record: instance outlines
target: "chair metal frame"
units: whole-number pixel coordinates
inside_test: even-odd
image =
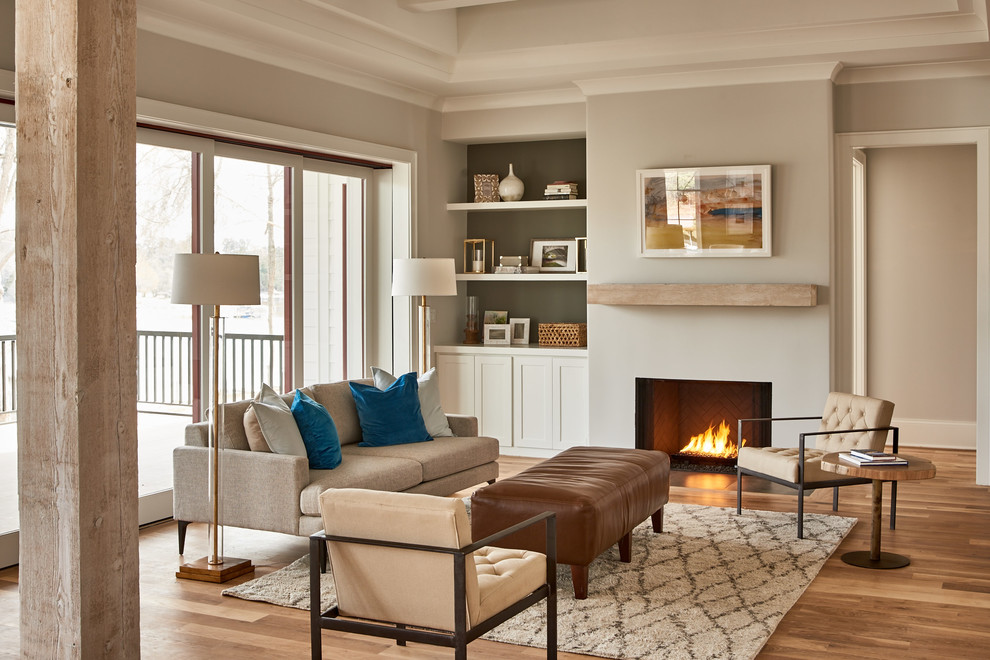
[[[454,548],[329,535],[321,531],[310,536],[310,606],[312,659],[322,660],[322,629],[394,639],[402,647],[409,641],[454,648],[456,660],[467,660],[467,644],[543,599],[547,598],[547,659],[557,658],[556,515],[552,512],[545,512],[460,548]],[[322,611],[320,593],[320,576],[325,567],[328,552],[327,541],[350,543],[446,554],[452,555],[454,590],[454,631],[446,631],[407,627],[402,623],[342,618],[338,605]],[[465,571],[466,564],[472,553],[526,527],[545,521],[546,537],[546,583],[500,612],[468,629]]]
[[[743,474],[757,477],[797,490],[798,509],[797,516],[797,537],[803,540],[803,515],[805,491],[833,487],[833,496],[832,511],[838,511],[838,488],[842,486],[873,483],[871,479],[849,477],[810,482],[804,482],[806,438],[825,435],[836,435],[846,433],[862,433],[876,431],[892,431],[892,449],[895,454],[898,450],[898,438],[899,428],[894,426],[857,429],[847,429],[799,433],[799,448],[798,482],[793,482],[760,472],[736,466],[737,476],[737,516],[742,512],[742,478]],[[822,420],[821,416],[803,417],[757,418],[739,419],[737,437],[742,438],[743,422],[801,421],[806,420]],[[890,502],[890,529],[895,530],[897,482],[892,480]]]

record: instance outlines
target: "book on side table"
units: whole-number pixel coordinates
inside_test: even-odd
[[[868,465],[879,466],[904,466],[908,465],[908,461],[893,454],[883,452],[852,449],[847,453],[840,453],[839,457],[840,459],[858,466]]]

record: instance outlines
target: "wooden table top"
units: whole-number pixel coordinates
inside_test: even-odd
[[[821,466],[823,470],[834,472],[841,475],[860,478],[877,479],[885,481],[918,480],[933,478],[936,473],[936,466],[929,460],[900,453],[896,454],[900,458],[908,460],[908,465],[893,466],[873,465],[867,465],[859,466],[840,459],[840,452],[826,454],[822,457]]]

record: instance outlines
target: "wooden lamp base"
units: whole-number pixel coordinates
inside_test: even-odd
[[[181,565],[175,574],[177,578],[197,580],[218,583],[222,583],[242,575],[254,572],[254,567],[249,559],[243,559],[227,557],[222,557],[222,563],[213,565],[209,564],[208,557],[204,557]]]

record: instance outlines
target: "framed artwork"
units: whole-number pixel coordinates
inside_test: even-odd
[[[531,255],[530,259],[532,266],[537,267],[543,272],[575,273],[577,264],[577,239],[532,239],[531,244]]]
[[[489,345],[507,345],[511,344],[510,325],[507,323],[503,324],[484,324],[484,344]]]
[[[747,166],[656,169],[637,171],[639,203],[639,229],[640,257],[771,257],[771,165],[749,165]]]
[[[486,310],[484,313],[484,317],[483,321],[485,325],[492,324],[508,324],[508,311],[496,311]]]
[[[509,320],[511,344],[520,344],[525,345],[529,344],[530,330],[530,318],[512,318]]]

